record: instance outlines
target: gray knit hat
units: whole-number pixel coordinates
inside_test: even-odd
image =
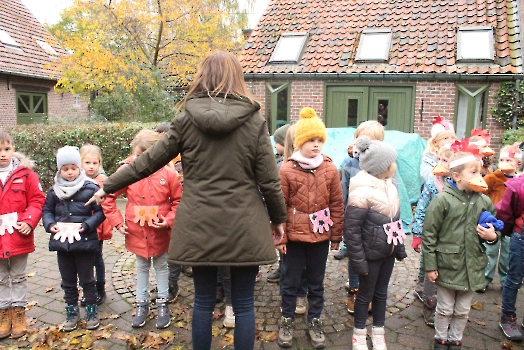
[[[65,146],[59,149],[58,149],[56,157],[58,171],[65,165],[68,164],[73,164],[80,168],[81,166],[81,159],[78,147],[72,146]]]
[[[285,124],[276,130],[273,135],[275,143],[277,143],[283,146],[284,146],[286,133],[290,126],[290,124]]]
[[[360,152],[360,167],[371,175],[376,176],[387,170],[392,163],[396,161],[397,153],[395,149],[390,145],[381,141],[371,140],[366,136],[361,136],[355,141],[355,146]]]

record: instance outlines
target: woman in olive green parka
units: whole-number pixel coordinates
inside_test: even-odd
[[[205,58],[183,102],[184,112],[175,117],[169,129],[160,140],[134,161],[108,178],[95,198],[100,202],[107,193],[112,193],[155,172],[180,153],[184,172],[184,188],[182,198],[175,217],[168,255],[170,264],[193,266],[195,297],[192,328],[193,350],[210,349],[212,336],[211,329],[215,298],[218,266],[231,266],[232,303],[236,321],[234,340],[235,349],[253,349],[255,337],[254,287],[258,266],[275,262],[277,258],[271,232],[270,219],[279,235],[284,234],[282,225],[286,220],[286,210],[276,165],[265,119],[259,113],[260,105],[252,99],[244,81],[241,65],[231,53],[218,52]]]

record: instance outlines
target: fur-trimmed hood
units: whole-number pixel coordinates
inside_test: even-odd
[[[13,155],[12,159],[13,165],[13,169],[16,169],[18,166],[22,166],[27,168],[31,170],[34,170],[35,164],[35,162],[27,156],[19,152],[14,152]]]

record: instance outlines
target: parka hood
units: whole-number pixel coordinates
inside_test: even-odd
[[[35,165],[35,162],[28,157],[23,154],[18,152],[14,152],[13,154],[12,161],[14,166],[13,168],[15,169],[20,166],[25,167],[31,170],[33,170]]]
[[[198,129],[207,134],[221,134],[228,133],[234,130],[244,123],[252,114],[260,109],[259,103],[252,104],[246,97],[241,97],[229,95],[225,99],[223,94],[219,94],[215,96],[201,93],[190,96],[185,104],[185,110],[188,116]]]

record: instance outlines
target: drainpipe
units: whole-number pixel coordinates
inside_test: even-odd
[[[520,103],[520,79],[516,79],[516,100],[517,104],[516,109],[518,110]],[[514,112],[513,117],[513,122],[512,129],[515,130],[517,129],[517,114],[518,113]]]

